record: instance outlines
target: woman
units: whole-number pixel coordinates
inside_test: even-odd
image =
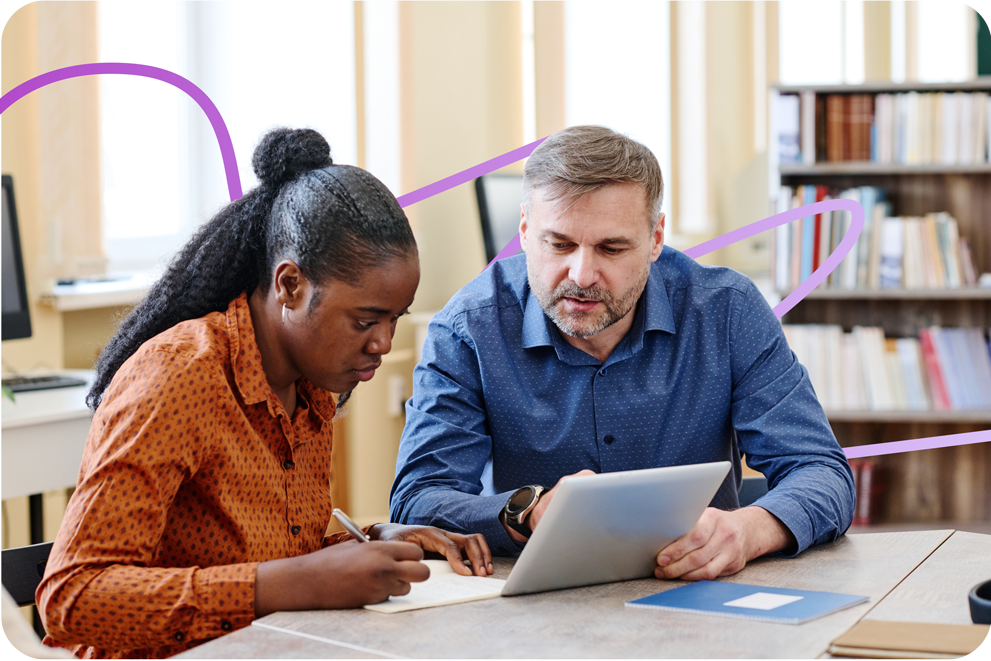
[[[462,552],[482,577],[492,571],[490,551],[480,535],[463,536],[426,527],[375,524],[367,533],[383,543],[342,543],[347,535],[324,537],[331,513],[329,490],[332,417],[357,383],[371,379],[391,344],[397,319],[409,309],[419,278],[417,251],[410,227],[396,200],[378,180],[358,168],[332,165],[328,143],[313,130],[277,129],[263,138],[251,162],[262,184],[213,218],[192,238],[101,354],[88,402],[96,411],[86,445],[80,476],[37,593],[50,645],[73,646],[77,656],[165,657],[248,624],[253,619],[278,610],[354,607],[409,592],[409,583],[426,579],[430,572],[419,561],[424,550],[443,553],[459,573],[468,574]],[[344,393],[336,406],[330,393]]]

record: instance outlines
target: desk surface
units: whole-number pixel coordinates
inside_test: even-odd
[[[256,621],[254,625],[191,650],[183,656],[207,658],[309,656],[456,657],[617,658],[710,657],[818,658],[832,640],[869,613],[879,619],[901,619],[884,613],[900,613],[908,620],[965,622],[966,591],[987,572],[991,536],[943,531],[851,534],[834,543],[812,548],[795,559],[763,558],[750,563],[743,571],[722,581],[869,595],[868,603],[797,626],[687,614],[626,608],[624,602],[680,586],[683,582],[648,579],[500,599],[387,615],[362,610],[277,613]],[[914,601],[913,590],[924,592],[934,585],[947,586],[943,592],[920,604]],[[496,577],[505,578],[512,567],[513,559],[496,558]],[[291,651],[286,635],[296,636]],[[938,617],[931,611],[945,609]]]
[[[991,535],[957,531],[936,550],[925,562],[902,581],[890,594],[868,613],[865,619],[961,624],[972,624],[967,596],[972,588],[979,583],[991,579]]]
[[[0,485],[0,498],[5,499],[75,486],[92,414],[84,402],[89,385],[15,393],[15,403],[3,398],[0,419],[2,426],[2,481]],[[62,370],[58,372],[90,380],[94,374],[87,370]]]

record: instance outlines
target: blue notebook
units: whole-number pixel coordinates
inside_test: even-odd
[[[767,587],[714,581],[701,581],[625,603],[628,607],[651,608],[792,624],[800,624],[868,601],[870,597],[827,592],[809,591]]]

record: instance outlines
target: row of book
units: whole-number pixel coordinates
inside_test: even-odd
[[[819,401],[825,410],[991,410],[991,342],[982,329],[933,327],[920,330],[918,338],[885,338],[880,327],[854,327],[851,333],[844,333],[839,325],[786,325],[782,326],[789,345],[799,361],[806,368]]]
[[[865,209],[864,227],[857,242],[838,267],[834,269],[820,287],[838,289],[877,288],[932,289],[952,289],[977,286],[978,274],[967,239],[960,237],[958,222],[946,212],[933,212],[921,217],[892,217],[890,202],[884,199],[884,191],[878,187],[865,186],[839,191],[823,186],[804,185],[795,187],[783,186],[777,200],[777,213],[816,202],[839,198],[855,200]],[[837,210],[804,218],[775,228],[772,240],[772,277],[777,291],[790,292],[818,269],[836,248],[849,229],[851,213]]]
[[[967,165],[988,163],[991,150],[991,98],[987,92],[916,92],[865,94],[818,94],[809,90],[800,94],[787,93],[778,94],[774,109],[774,122],[780,165],[799,164],[811,165],[822,162],[866,161],[888,164],[922,164]]]
[[[883,491],[883,482],[878,479],[879,473],[876,460],[871,458],[850,459],[849,464],[853,474],[855,489],[855,505],[852,526],[866,526],[872,523],[873,515],[877,509],[876,504],[881,491]]]

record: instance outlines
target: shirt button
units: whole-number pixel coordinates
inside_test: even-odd
[[[228,632],[232,630],[232,625],[230,621],[226,620],[222,620],[220,624],[220,626],[223,631]]]
[[[606,435],[603,440],[607,445],[613,443],[615,439],[612,435]]]
[[[290,470],[295,467],[294,466],[294,462],[290,460],[286,460],[285,462],[284,460],[283,466],[286,470]]]
[[[183,632],[178,632],[172,637],[178,642],[183,642],[185,637]]]
[[[602,376],[606,376],[607,372],[607,370],[605,369],[603,369],[598,373]]]
[[[301,527],[297,525],[291,528],[291,531],[293,535],[298,535],[301,531]]]

